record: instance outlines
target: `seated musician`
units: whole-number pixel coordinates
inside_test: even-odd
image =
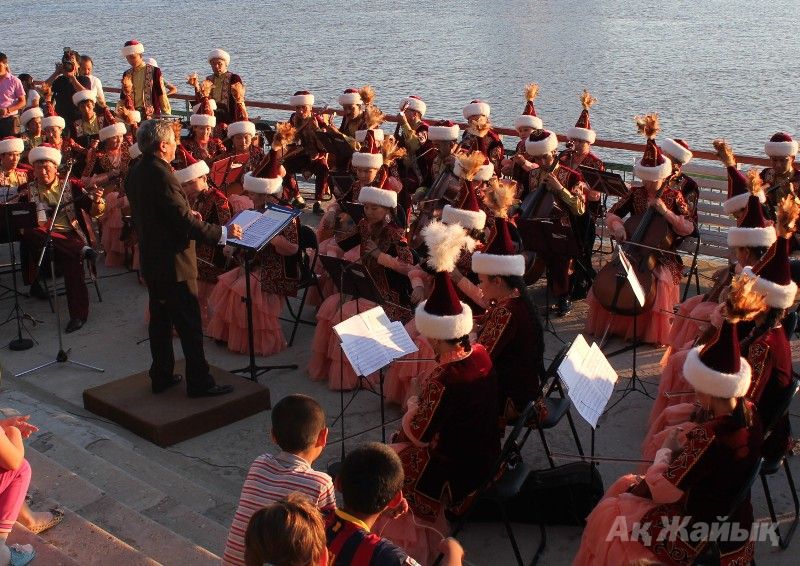
[[[299,287],[300,275],[297,256],[299,249],[299,218],[296,218],[260,252],[251,261],[251,289],[255,354],[261,356],[269,356],[283,351],[288,346],[279,320],[285,297],[295,295]],[[210,336],[225,343],[231,352],[248,353],[248,329],[243,300],[246,294],[246,284],[243,267],[239,266],[219,276],[218,281],[209,300],[210,319],[208,330]],[[284,204],[281,199],[285,172],[280,164],[279,150],[272,149],[268,155],[268,161],[263,170],[262,176],[255,177],[248,173],[244,179],[244,190],[251,199],[255,210],[264,210],[268,204]]]
[[[461,147],[466,151],[479,151],[485,155],[494,166],[496,171],[500,172],[504,155],[504,147],[500,136],[494,131],[489,120],[491,108],[488,103],[478,100],[474,100],[464,107],[462,113],[468,124],[461,141]]]
[[[596,139],[596,134],[591,125],[590,120],[589,109],[598,101],[585,89],[581,95],[582,111],[574,127],[568,128],[565,135],[572,144],[572,149],[564,154],[561,159],[564,165],[578,172],[581,165],[604,171],[605,166],[602,160],[590,150]],[[602,194],[587,187],[586,191],[587,209],[595,218],[600,212],[600,202]],[[592,243],[595,238],[591,237]]]
[[[683,195],[689,209],[689,215],[696,226],[697,220],[697,205],[699,197],[699,187],[696,181],[690,176],[683,171],[684,166],[691,161],[693,154],[690,149],[688,143],[681,139],[677,138],[674,139],[666,138],[662,145],[662,150],[672,162],[672,174],[668,180],[669,186]]]
[[[220,139],[211,135],[216,125],[216,120],[209,102],[206,98],[198,111],[190,116],[190,133],[188,137],[181,140],[181,146],[196,160],[203,160],[209,165],[220,155],[225,153],[226,149]]]
[[[21,138],[13,137],[6,137],[0,140],[0,192],[0,204],[14,199],[15,194],[19,194],[20,189],[29,181],[29,170],[18,167],[24,148],[24,142]]]
[[[751,366],[741,355],[736,325],[727,321],[714,341],[708,345],[696,348],[684,366],[685,377],[694,388],[706,418],[687,434],[684,442],[678,441],[677,430],[667,437],[644,476],[627,475],[620,478],[607,490],[604,498],[589,515],[574,565],[651,563],[690,564],[705,550],[707,540],[687,540],[681,533],[696,533],[698,524],[705,523],[704,533],[722,532],[719,517],[728,517],[734,502],[745,487],[761,454],[762,428],[751,404],[745,397],[751,383]],[[724,564],[747,564],[753,559],[754,543],[747,537],[740,541],[727,539],[719,542]],[[749,496],[727,520],[739,529],[750,529],[754,521]],[[679,524],[686,528],[664,532],[669,526]],[[631,536],[640,525],[641,536]]]
[[[77,141],[80,145],[86,148],[90,146],[92,141],[97,140],[100,130],[107,126],[116,122],[110,112],[107,108],[102,108],[103,111],[99,114],[96,111],[96,93],[92,90],[82,90],[76,92],[72,97],[74,103],[77,107],[79,112],[78,117],[72,124],[71,137]]]
[[[205,161],[199,160],[192,163],[187,167],[175,172],[175,176],[180,184],[192,211],[197,216],[204,222],[224,226],[229,222],[232,216],[230,207],[227,197],[221,191],[209,187],[207,179],[210,170]],[[208,302],[212,291],[217,282],[217,278],[224,273],[225,258],[221,247],[198,242],[196,246],[198,299],[204,330],[208,328],[209,314]]]
[[[526,141],[526,152],[538,167],[531,171],[529,185],[533,191],[548,191],[552,193],[555,204],[549,217],[544,220],[557,222],[562,228],[572,232],[571,237],[579,238],[580,234],[572,229],[585,214],[585,182],[579,173],[559,163],[556,154],[558,143],[556,134],[548,130],[535,130]],[[553,253],[538,253],[536,259],[537,270],[540,274],[542,265],[546,268],[547,284],[550,295],[556,302],[558,316],[563,316],[570,312],[572,305],[570,300],[571,286],[570,276],[575,270],[576,257],[567,257]],[[541,199],[548,198],[547,193],[541,193]],[[538,218],[539,211],[532,211],[533,216]]]
[[[449,121],[440,121],[428,127],[428,139],[433,147],[433,158],[427,170],[424,174],[423,186],[416,191],[412,199],[414,203],[419,203],[429,188],[433,186],[440,175],[446,168],[452,171],[455,160],[455,156],[459,149],[458,137],[460,130],[458,125]]]
[[[123,74],[123,84],[129,81],[135,110],[139,111],[143,119],[149,119],[162,115],[171,115],[171,109],[162,77],[161,69],[157,66],[146,63],[143,58],[144,46],[136,40],[129,40],[125,44],[121,52],[130,66]],[[121,101],[125,95],[121,93]]]
[[[796,196],[800,195],[800,169],[794,164],[798,151],[798,143],[788,133],[778,132],[772,136],[765,146],[765,152],[769,158],[771,166],[761,170],[761,177],[767,189],[767,200],[772,211],[776,210],[778,203],[787,195],[791,194]]]
[[[27,159],[27,152],[31,149],[40,145],[43,141],[42,121],[44,117],[44,111],[39,107],[34,107],[26,110],[20,117],[20,124],[23,131],[21,137],[25,144],[25,148],[23,152],[23,158]]]
[[[406,323],[413,316],[408,304],[408,284],[406,265],[413,263],[414,258],[405,238],[405,230],[398,225],[394,217],[397,204],[397,195],[395,191],[373,187],[362,187],[359,193],[358,202],[364,205],[364,217],[358,222],[356,234],[347,240],[357,244],[352,249],[358,248],[358,257],[371,277],[381,298],[381,304],[389,319]],[[357,313],[376,306],[370,301],[358,298],[340,305],[341,296],[337,292],[324,300],[317,313],[317,323],[308,370],[311,377],[316,380],[327,379],[330,389],[352,389],[360,383],[348,361],[343,360],[340,373],[340,353],[339,341],[332,329],[335,324]],[[346,251],[336,245],[330,251],[331,255],[341,257]]]
[[[472,255],[472,271],[478,274],[482,296],[489,306],[483,318],[476,341],[485,347],[491,358],[498,377],[498,413],[501,418],[516,419],[529,403],[540,395],[541,387],[540,381],[544,376],[544,329],[538,310],[528,293],[523,277],[525,270],[525,258],[517,252],[517,245],[512,241],[507,218],[497,217],[496,222],[497,234],[485,252],[477,252]]]
[[[305,201],[300,193],[294,174],[301,173],[307,178],[314,174],[315,180],[315,213],[322,214],[321,202],[330,198],[328,183],[329,167],[327,161],[327,153],[317,137],[318,132],[328,126],[323,119],[313,113],[314,95],[307,91],[297,91],[289,100],[289,105],[294,107],[294,111],[288,121],[295,129],[297,147],[289,151],[289,155],[284,158],[283,165],[287,172],[284,182],[284,192],[285,200],[291,200],[293,205],[300,208],[305,207]]]
[[[70,137],[64,135],[66,124],[65,119],[55,114],[51,114],[42,119],[43,139],[43,143],[45,143],[59,149],[63,158],[61,166],[61,172],[65,171],[68,163],[74,162],[75,166],[74,171],[80,171],[84,164],[84,160],[86,153],[86,149]]]
[[[227,128],[227,137],[231,144],[231,150],[218,156],[217,159],[234,158],[247,154],[247,160],[241,167],[242,175],[257,168],[264,158],[264,150],[254,142],[256,135],[255,124],[247,119],[229,124]],[[217,187],[227,194],[233,212],[235,213],[250,207],[246,205],[250,199],[246,196],[241,194],[243,177],[231,186]]]
[[[738,168],[731,146],[724,139],[714,139],[713,146],[718,158],[726,168],[728,177],[727,198],[722,204],[723,211],[739,221],[746,211],[751,194],[748,188],[748,181],[742,172]],[[770,219],[774,218],[767,204],[766,194],[762,192],[758,196],[760,201],[765,208],[766,216]]]
[[[399,147],[407,152],[405,156],[397,162],[398,173],[403,186],[403,191],[401,195],[401,204],[407,209],[411,203],[411,198],[419,187],[425,184],[425,180],[430,174],[428,170],[435,156],[432,144],[428,142],[428,135],[429,125],[423,120],[427,107],[426,103],[419,97],[415,95],[410,95],[402,100],[397,116],[397,124],[394,137]]]
[[[331,122],[328,126],[329,130],[340,133],[343,137],[354,150],[358,147],[358,141],[356,138],[356,132],[360,130],[364,130],[368,129],[366,108],[371,106],[375,96],[374,89],[369,85],[365,85],[360,89],[348,88],[338,97],[338,101],[342,108],[342,118],[340,126],[338,128]],[[336,169],[342,169],[347,165],[336,163]]]
[[[518,198],[523,200],[530,190],[529,185],[530,171],[537,166],[529,160],[525,150],[525,142],[533,131],[543,128],[543,123],[536,113],[534,101],[538,94],[539,86],[533,82],[525,86],[526,103],[522,114],[515,119],[514,126],[520,139],[516,146],[514,156],[503,160],[502,167],[502,173],[510,177],[518,183]]]
[[[126,257],[125,243],[121,238],[124,225],[123,214],[128,205],[127,200],[124,196],[123,183],[128,170],[130,161],[129,144],[126,138],[126,127],[124,123],[115,121],[102,128],[98,133],[99,140],[102,145],[102,149],[91,147],[87,153],[86,164],[81,175],[81,181],[86,188],[96,187],[102,190],[106,205],[106,210],[100,221],[102,228],[101,242],[105,253],[105,263],[107,267],[116,267],[124,265]]]
[[[87,245],[91,228],[82,212],[94,217],[101,216],[106,206],[99,189],[88,193],[82,190],[78,184],[67,181],[64,198],[53,225],[53,239],[54,259],[63,274],[70,319],[66,327],[66,332],[73,332],[81,328],[87,320],[89,307],[88,292],[85,281],[83,263],[84,258],[95,259],[98,253]],[[49,277],[48,258],[37,273],[36,266],[41,248],[45,243],[54,207],[58,201],[64,180],[59,177],[58,170],[62,157],[60,151],[55,147],[43,144],[29,152],[29,161],[33,166],[33,178],[26,187],[20,200],[37,203],[39,227],[35,229],[26,229],[23,234],[21,251],[25,284],[31,285],[31,295],[43,298],[48,298],[40,284],[43,277]]]
[[[460,300],[448,273],[454,266],[463,243],[463,230],[459,242],[455,240],[453,228],[434,222],[426,228],[426,245],[432,252],[427,264],[436,271],[431,296],[417,306],[415,314],[416,326],[429,341],[437,359],[437,366],[420,379],[418,392],[409,399],[400,430],[395,436],[393,445],[403,464],[405,475],[403,492],[412,512],[387,522],[383,533],[423,564],[434,563],[439,536],[430,527],[447,536],[449,529],[447,518],[461,515],[470,505],[475,492],[488,478],[500,450],[500,437],[497,426],[497,379],[489,354],[481,343],[470,344],[469,335],[473,328],[472,310]]]
[[[665,181],[672,173],[671,163],[656,144],[654,138],[659,129],[657,114],[653,114],[637,120],[640,131],[648,138],[643,157],[635,163],[634,172],[643,182],[643,186],[635,186],[609,210],[606,216],[606,223],[613,237],[619,242],[625,241],[637,228],[633,226],[629,235],[622,219],[626,217],[644,214],[650,206],[666,221],[667,228],[679,237],[693,233],[694,224],[689,216],[689,210],[682,194],[665,185]],[[604,309],[597,300],[594,285],[588,296],[589,312],[585,328],[586,332],[602,337],[606,331],[626,339],[633,339],[634,327],[637,333],[636,340],[659,345],[667,343],[673,310],[679,302],[679,289],[683,267],[680,257],[672,253],[656,254],[657,264],[653,272],[656,282],[655,299],[651,309],[638,315],[635,326],[632,317],[610,312]],[[628,251],[633,254],[652,252],[645,249],[637,249],[632,245]]]

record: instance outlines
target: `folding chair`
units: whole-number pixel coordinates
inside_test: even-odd
[[[462,517],[458,520],[452,533],[453,538],[457,536],[464,528],[474,510],[479,503],[486,502],[494,504],[499,510],[518,565],[523,566],[524,562],[506,510],[506,504],[513,499],[518,496],[531,470],[529,466],[522,461],[520,437],[525,423],[532,418],[535,410],[535,405],[532,401],[524,410],[513,429],[506,439],[492,474],[486,484],[479,489],[474,500]],[[533,559],[530,564],[535,565],[546,547],[546,531],[543,523],[539,523],[540,541]],[[444,556],[440,555],[434,564],[439,564]]]
[[[800,520],[800,501],[785,453],[777,456],[765,457],[760,472],[760,476],[772,523],[777,525],[778,521],[768,483],[767,477],[776,474],[782,466],[783,468],[794,506],[794,516],[785,534],[781,535],[780,528],[776,529],[779,541],[779,546],[783,551],[788,547]],[[776,414],[773,419],[768,425],[765,438],[769,437],[779,420],[788,414],[790,404],[800,388],[800,381],[795,379],[792,386],[787,389],[786,396],[780,410]]]
[[[102,296],[99,286],[97,272],[96,259],[90,259],[84,258],[83,261],[86,274],[85,281],[86,285],[93,284],[97,295],[98,302],[103,302]],[[49,265],[46,265],[47,276],[40,279],[43,283],[46,291],[51,312],[54,312],[54,308],[52,298],[49,287],[51,283],[51,278],[49,272]],[[63,284],[56,283],[56,293],[60,296],[66,295],[66,290]],[[56,276],[60,278],[61,274],[57,263],[56,266]]]
[[[692,257],[692,262],[687,274],[687,279],[682,296],[681,301],[686,301],[693,276],[695,280],[696,294],[700,293],[699,273],[698,264],[698,258],[701,242],[701,237],[699,229],[696,225],[694,231],[689,235],[685,237],[677,249],[685,251]]]
[[[293,327],[288,344],[291,347],[295,338],[297,330],[300,324],[315,326],[316,322],[302,319],[302,314],[307,298],[308,291],[312,286],[316,287],[321,298],[322,294],[315,269],[318,260],[319,250],[316,234],[312,228],[301,224],[298,236],[301,259],[301,279],[298,290],[303,290],[297,314],[293,311],[289,297],[285,297],[286,305],[290,315],[290,319],[281,319],[292,323]],[[313,258],[309,254],[309,249],[313,250]]]

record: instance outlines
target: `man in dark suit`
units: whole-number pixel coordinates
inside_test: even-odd
[[[170,165],[175,156],[177,144],[171,124],[162,120],[150,120],[141,125],[137,133],[138,148],[142,151],[142,158],[131,168],[125,183],[125,189],[130,202],[133,220],[139,240],[142,275],[148,287],[150,315],[149,332],[152,361],[150,372],[153,393],[159,393],[180,382],[181,376],[173,375],[174,357],[172,346],[172,326],[177,330],[186,360],[187,391],[190,398],[224,394],[232,391],[232,385],[215,385],[204,354],[201,316],[197,295],[197,268],[195,252],[195,240],[205,243],[223,245],[228,237],[241,237],[241,229],[237,224],[227,228],[203,222],[192,212]]]

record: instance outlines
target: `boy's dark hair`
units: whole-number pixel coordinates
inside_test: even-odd
[[[85,54],[80,56],[80,60],[78,60],[82,63],[87,62],[94,64],[91,56]]]
[[[260,566],[267,564],[278,566],[306,566],[319,564],[326,547],[326,538],[324,522],[318,509],[304,496],[298,493],[291,493],[284,499],[260,509],[252,517],[248,525],[245,536],[245,562],[247,566]]]
[[[0,63],[6,63],[8,62],[8,58],[6,54],[1,52],[0,53]]]
[[[383,511],[395,495],[402,490],[404,479],[404,472],[399,456],[388,445],[373,442],[364,444],[350,452],[343,461],[339,475],[337,479],[346,510],[358,513],[371,515]]]
[[[271,416],[272,432],[279,447],[286,452],[294,453],[306,450],[314,445],[321,430],[325,428],[325,414],[320,404],[309,396],[298,394],[293,394],[282,399],[273,407]]]

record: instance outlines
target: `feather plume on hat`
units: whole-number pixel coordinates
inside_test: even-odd
[[[463,177],[468,180],[472,180],[474,178],[484,165],[485,159],[485,155],[478,151],[473,151],[466,154],[457,154],[456,157],[463,172]]]
[[[654,139],[660,130],[660,125],[659,118],[657,113],[651,113],[651,114],[636,116],[635,119],[636,125],[639,133],[649,139]],[[589,92],[583,91],[587,94]]]
[[[381,152],[383,155],[384,165],[390,166],[400,159],[406,156],[407,152],[406,148],[399,147],[398,143],[393,136],[388,136],[383,142],[381,148]]]
[[[370,105],[366,108],[365,113],[365,117],[366,129],[375,129],[379,128],[385,120],[385,115],[378,107]]]
[[[726,313],[726,319],[732,323],[743,321],[750,321],[754,319],[761,313],[767,310],[767,306],[764,295],[754,290],[755,279],[745,274],[739,274],[734,277],[732,281],[725,301]]]
[[[243,102],[245,98],[246,87],[243,82],[238,82],[230,85],[230,90],[233,97],[235,101],[239,102]]]
[[[271,146],[274,150],[282,149],[294,142],[296,131],[290,122],[279,123],[276,124],[274,137]]]
[[[539,91],[539,86],[535,83],[530,83],[525,86],[525,100],[533,102],[536,98]]]
[[[584,89],[581,95],[581,103],[584,109],[588,110],[597,102],[597,98],[593,97],[588,90]],[[656,121],[657,119],[657,115],[655,115]]]
[[[370,85],[365,85],[360,88],[358,92],[363,104],[367,107],[371,106],[374,100],[375,96],[375,92],[374,88]]]
[[[790,194],[784,197],[778,204],[776,213],[777,215],[777,221],[775,227],[778,237],[788,238],[796,231],[797,227],[798,216],[800,216],[800,199]]]
[[[512,180],[493,178],[489,182],[488,187],[484,190],[483,203],[487,207],[493,212],[496,217],[503,218],[507,218],[508,214],[510,208],[520,201],[516,198],[516,182]]]
[[[733,167],[737,164],[730,144],[722,138],[714,139],[712,143],[718,158],[725,166]]]
[[[464,228],[457,224],[448,225],[438,221],[430,223],[423,228],[421,234],[427,246],[429,254],[426,263],[437,272],[452,272],[455,268],[456,264],[467,241],[467,237]]]
[[[200,85],[199,90],[200,94],[204,97],[210,97],[213,89],[213,82],[205,78]]]

